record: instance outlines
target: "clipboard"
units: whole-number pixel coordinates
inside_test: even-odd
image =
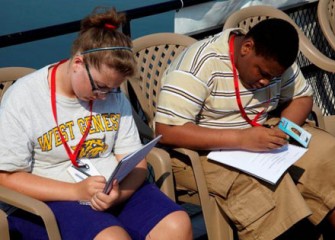
[[[158,142],[162,136],[163,135],[159,135],[148,143],[138,150],[126,156],[120,161],[119,162],[117,166],[109,178],[103,191],[104,193],[108,194],[111,190],[114,179],[117,179],[119,183],[130,173],[141,160],[145,158],[145,157]]]

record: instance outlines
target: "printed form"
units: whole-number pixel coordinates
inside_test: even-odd
[[[207,157],[212,160],[222,163],[259,178],[272,184],[276,184],[279,179],[287,169],[299,159],[308,149],[297,146],[289,144],[279,149],[266,152],[253,152],[238,150],[227,150],[213,151],[209,153]]]

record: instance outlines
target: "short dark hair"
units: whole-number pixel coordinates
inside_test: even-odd
[[[296,58],[299,50],[299,39],[297,31],[293,25],[288,22],[284,20],[275,18],[264,20],[255,25],[247,34],[245,38],[253,38],[255,45],[255,50],[256,54],[266,58],[272,59],[278,62],[282,67],[287,68],[292,65]]]

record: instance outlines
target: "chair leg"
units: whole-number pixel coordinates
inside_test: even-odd
[[[4,211],[0,210],[0,239],[5,240],[10,240],[9,229],[9,227],[7,219],[7,215]]]

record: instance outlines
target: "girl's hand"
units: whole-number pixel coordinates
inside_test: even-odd
[[[103,211],[113,206],[117,203],[120,196],[120,192],[119,185],[117,181],[118,180],[114,180],[112,189],[111,190],[109,194],[105,194],[102,190],[98,192],[96,192],[90,200],[91,206],[93,209],[99,211]]]
[[[76,183],[75,187],[77,192],[78,200],[83,201],[90,201],[91,198],[98,192],[102,192],[104,188],[106,183],[106,179],[102,176],[93,176],[89,177],[80,182]]]
[[[271,150],[280,148],[285,145],[288,144],[288,136],[284,132],[277,128],[254,127],[242,130],[241,141],[241,149],[252,151],[269,151]]]

